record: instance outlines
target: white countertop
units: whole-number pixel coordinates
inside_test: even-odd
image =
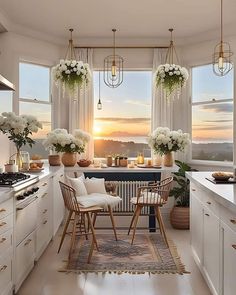
[[[210,178],[212,173],[213,172],[186,172],[186,177],[191,181],[193,181],[200,185],[201,187],[214,194],[214,197],[216,201],[225,207],[236,212],[236,184],[215,184],[206,179],[206,177]]]
[[[65,167],[64,170],[66,172],[72,172],[76,171],[81,172],[103,173],[150,173],[169,172],[176,172],[178,169],[179,168],[175,165],[171,167],[166,167],[162,166],[161,168],[144,168],[136,167],[132,168],[124,167],[113,167],[101,168],[97,168],[92,165],[91,165],[88,167],[81,167],[77,165],[73,167]]]

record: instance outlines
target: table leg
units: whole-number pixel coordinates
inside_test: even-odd
[[[149,232],[156,232],[156,224],[155,215],[155,211],[153,206],[150,206],[149,209]]]

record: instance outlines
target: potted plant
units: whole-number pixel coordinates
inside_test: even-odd
[[[189,181],[186,177],[185,175],[186,171],[195,171],[197,170],[193,169],[187,164],[183,162],[177,160],[176,159],[175,164],[179,167],[178,172],[173,173],[174,175],[174,181],[175,181],[177,185],[171,189],[169,196],[173,196],[175,199],[176,204],[175,205],[172,209],[170,215],[170,221],[172,226],[177,229],[189,229],[189,214],[190,216],[189,207],[190,192],[189,185]]]

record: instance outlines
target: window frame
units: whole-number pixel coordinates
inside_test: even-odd
[[[141,72],[150,71],[152,74],[153,70],[153,69],[149,67],[145,68],[125,68],[124,67],[123,72],[128,72],[137,71]],[[95,67],[97,68],[93,68],[93,72],[101,72],[101,79],[103,79],[103,71],[104,69],[100,67]],[[99,160],[103,161],[107,159],[106,158],[98,157],[95,158],[93,154],[93,158]],[[128,160],[136,160],[137,157],[129,157]],[[97,106],[97,101],[96,103],[94,99],[93,104],[94,102],[94,108],[96,104]],[[150,114],[150,121],[152,120],[151,115],[153,114]],[[151,159],[152,157],[152,156],[149,158],[146,157],[145,159]],[[94,140],[94,134],[93,136],[93,142]],[[95,115],[94,118],[95,120]],[[152,100],[152,96],[151,99]],[[150,102],[152,103],[152,101]],[[152,89],[151,90],[152,92]],[[151,128],[150,129],[151,131]]]
[[[234,162],[234,148],[235,144],[234,125],[234,115],[235,111],[234,94],[234,84],[233,87],[233,97],[229,99],[215,99],[199,102],[193,102],[192,95],[192,83],[193,81],[192,76],[192,72],[193,68],[210,65],[213,65],[209,62],[205,62],[207,63],[199,64],[195,64],[190,66],[190,70],[189,97],[189,102],[190,108],[189,115],[190,129],[189,131],[191,139],[191,144],[189,150],[189,154],[188,161],[189,163],[195,165],[208,166],[221,167],[219,166],[226,167],[232,167],[232,166]],[[208,104],[221,103],[223,102],[232,102],[233,104],[233,127],[232,125],[233,133],[233,139],[232,137],[233,143],[233,160],[231,161],[217,161],[203,160],[193,159],[192,156],[192,110],[193,106]],[[233,78],[233,84],[235,83]],[[235,73],[232,74],[235,76]],[[234,67],[232,70],[234,71]]]

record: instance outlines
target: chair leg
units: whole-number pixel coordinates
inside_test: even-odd
[[[87,232],[86,223],[85,215],[83,213],[81,217],[81,222],[83,223],[84,231],[86,240],[88,240],[88,234],[86,233],[89,233],[89,227]]]
[[[73,225],[72,235],[71,236],[71,240],[69,254],[69,260],[71,257],[72,252],[74,249],[74,247],[76,235],[76,227],[77,217],[78,217],[76,213],[75,213]]]
[[[91,244],[89,254],[87,261],[88,265],[90,263],[92,256],[94,248],[94,240],[92,237],[91,242]]]
[[[94,229],[93,226],[90,214],[87,212],[86,214],[88,221],[89,225],[91,229],[92,234],[94,243],[95,243],[97,251],[99,251],[97,242]]]
[[[92,224],[93,222],[93,226],[95,229],[95,225],[97,216],[97,212],[94,212],[93,216],[93,220]]]
[[[137,205],[133,214],[132,218],[128,232],[128,236],[129,235],[134,221],[137,211]]]
[[[137,206],[137,211],[136,216],[134,222],[133,234],[132,238],[131,245],[133,245],[135,234],[138,221],[140,213],[141,213],[142,207],[143,206]]]
[[[157,207],[154,207],[155,212],[155,216],[159,226],[159,228],[161,235],[163,235],[163,231],[161,222],[159,216],[158,210]]]
[[[167,246],[169,247],[169,246],[165,230],[165,228],[164,224],[160,210],[159,206],[158,208],[157,206],[157,210],[159,217],[159,218],[161,225],[163,233],[163,236],[165,240]]]
[[[67,218],[66,223],[64,227],[60,243],[58,250],[57,254],[58,252],[59,254],[62,245],[64,241],[65,236],[67,231],[67,229],[71,220],[71,217],[73,212],[71,211],[70,210]]]
[[[113,229],[116,241],[118,240],[116,230],[115,222],[112,209],[110,205],[109,204],[108,209],[109,213]]]

